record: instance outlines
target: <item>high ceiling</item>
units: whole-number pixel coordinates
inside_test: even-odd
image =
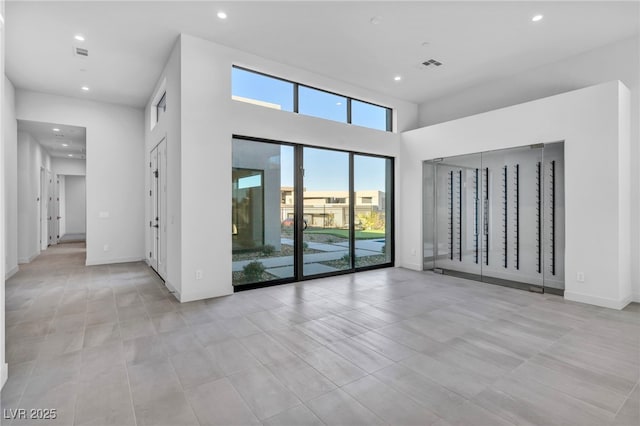
[[[623,39],[639,35],[639,2],[582,2],[570,1],[548,2],[427,2],[301,2],[177,2],[165,1],[115,2],[81,1],[62,2],[8,1],[6,5],[6,72],[16,87],[51,93],[143,107],[147,101],[179,33],[186,33],[399,98],[419,103],[549,63]],[[89,49],[89,58],[81,58],[73,54],[74,46]],[[424,67],[420,63],[433,58],[444,65]],[[215,16],[221,9],[228,14],[226,21]],[[85,42],[74,41],[74,34],[85,35]],[[531,22],[535,14],[544,14],[542,21]],[[84,85],[90,88],[87,93],[79,89]],[[393,81],[396,75],[403,76],[401,81]]]
[[[26,132],[36,139],[52,157],[69,158],[81,160],[86,160],[86,129],[81,127],[23,120],[18,120],[18,131]]]

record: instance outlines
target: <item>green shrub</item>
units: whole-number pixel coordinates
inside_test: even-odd
[[[252,281],[258,280],[262,278],[262,276],[265,271],[265,267],[260,261],[254,261],[249,263],[243,267],[243,273],[246,279]]]
[[[309,244],[305,241],[304,243],[303,241],[303,250],[307,250],[309,248]]]
[[[341,261],[347,264],[348,265],[350,265],[350,261],[351,259],[349,254],[346,254],[342,256]]]
[[[334,243],[336,241],[331,237],[327,237],[329,238],[326,238],[325,242],[328,244]]]
[[[262,248],[262,254],[266,256],[270,256],[275,252],[275,248],[273,245],[267,244],[269,245],[264,245]]]

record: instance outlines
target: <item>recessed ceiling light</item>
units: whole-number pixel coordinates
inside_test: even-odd
[[[220,11],[217,13],[217,17],[220,19],[227,19],[227,15],[224,11]]]
[[[85,38],[84,36],[80,34],[76,34],[74,37],[75,40],[83,42],[84,40],[85,42]]]
[[[82,85],[81,90],[85,91],[89,91],[90,90],[88,86],[83,86]]]
[[[430,45],[430,42],[426,41],[425,41],[421,43],[422,47],[426,47]]]
[[[542,14],[538,14],[534,16],[533,16],[531,20],[534,22],[537,22],[543,19],[544,16]]]
[[[73,154],[68,154],[68,157],[73,157]]]
[[[371,18],[370,21],[371,24],[376,25],[380,24],[382,18],[378,16],[375,16]]]
[[[65,143],[62,143],[63,148],[64,147],[68,147],[69,145]]]
[[[59,132],[61,130],[58,128],[53,128],[52,130],[55,132]]]
[[[398,75],[399,76],[395,76],[394,79],[396,81],[401,81],[402,79],[402,77]]]

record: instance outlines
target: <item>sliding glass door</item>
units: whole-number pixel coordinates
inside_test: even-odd
[[[393,193],[392,185],[393,169],[393,161],[389,158],[377,157],[355,154],[353,158],[354,190],[354,211],[355,267],[362,268],[391,263],[391,234],[393,217],[392,213]]]
[[[289,279],[295,277],[294,260],[294,237],[293,224],[295,204],[295,197],[293,193],[294,161],[294,150],[293,146],[233,139],[232,180],[232,268],[234,285],[252,284],[281,279]]]
[[[352,221],[351,213],[350,168],[350,154],[346,152],[315,148],[303,147],[303,233],[303,276],[307,277],[352,269],[350,229]]]
[[[233,282],[237,289],[288,282],[321,276],[327,276],[393,264],[393,159],[357,153],[237,137],[233,141],[232,198]]]

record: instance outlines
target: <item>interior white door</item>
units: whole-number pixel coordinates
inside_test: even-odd
[[[159,222],[158,199],[158,178],[159,174],[158,167],[158,147],[155,147],[150,154],[149,172],[150,174],[149,209],[150,213],[149,224],[150,230],[149,234],[150,238],[149,245],[150,249],[149,256],[149,264],[154,270],[158,271],[158,252]]]
[[[47,171],[47,228],[48,232],[47,245],[49,246],[55,243],[56,235],[56,229],[55,225],[57,222],[57,212],[55,208],[55,200],[56,196],[55,191],[54,175],[51,171]]]
[[[47,224],[48,220],[47,211],[48,206],[47,199],[47,178],[46,173],[44,168],[40,168],[40,180],[38,200],[39,214],[39,249],[43,250],[47,248],[48,234]]]
[[[165,278],[166,272],[167,246],[167,187],[167,175],[166,171],[167,165],[167,152],[166,139],[163,139],[157,147],[157,192],[158,196],[157,205],[158,220],[157,221],[158,226],[157,230],[158,234],[158,251],[157,255],[158,261],[158,267],[156,270],[161,277]]]

